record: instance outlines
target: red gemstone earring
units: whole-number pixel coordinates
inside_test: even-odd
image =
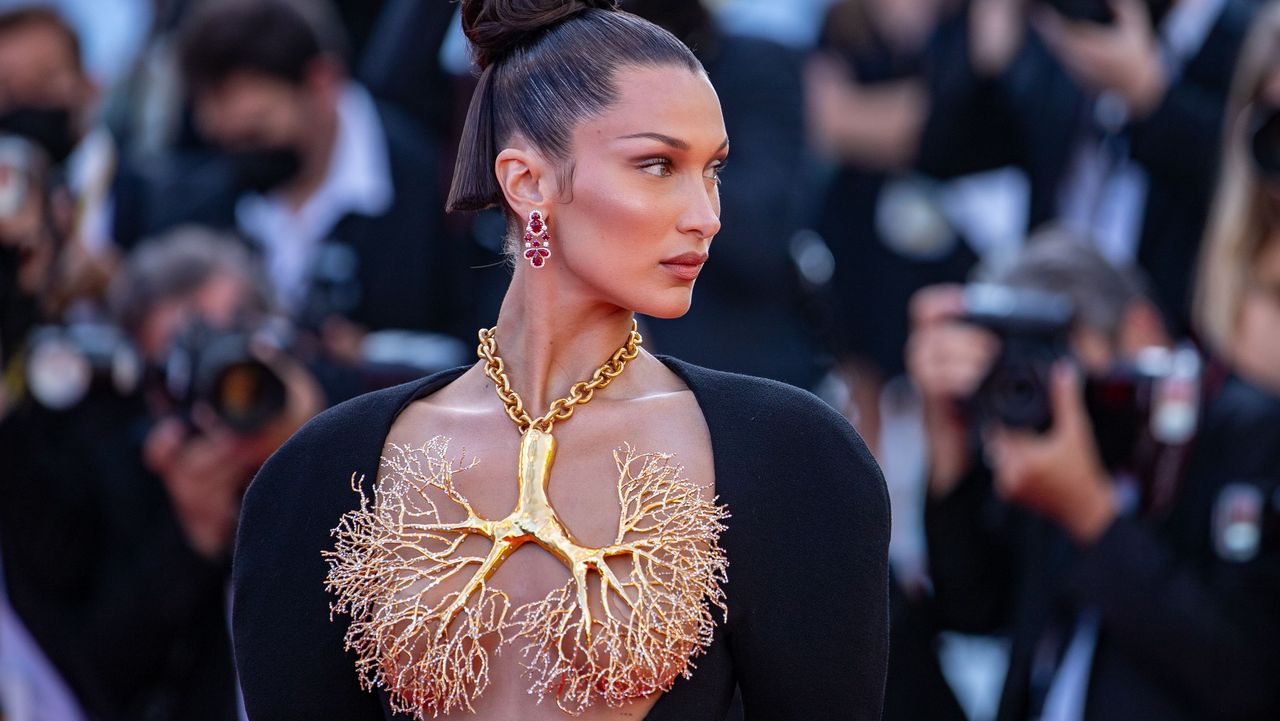
[[[525,247],[524,257],[529,260],[533,268],[542,268],[546,260],[551,254],[549,229],[540,211],[535,210],[530,212],[528,221],[523,238]]]

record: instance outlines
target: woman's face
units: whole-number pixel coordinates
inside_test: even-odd
[[[667,318],[682,316],[690,305],[692,287],[720,227],[719,172],[729,148],[717,95],[705,74],[676,66],[623,68],[616,76],[620,100],[604,113],[581,122],[572,133],[573,174],[569,178],[572,187],[549,198],[545,209],[552,238],[553,254],[547,264],[594,299],[654,317]]]
[[[1280,396],[1280,234],[1267,239],[1251,270],[1252,277],[1241,304],[1236,335],[1234,364],[1238,372],[1250,381]]]

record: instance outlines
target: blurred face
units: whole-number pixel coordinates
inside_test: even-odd
[[[226,328],[231,326],[243,306],[242,300],[247,293],[244,281],[233,273],[217,272],[201,286],[187,296],[168,300],[151,311],[142,322],[136,340],[145,359],[154,365],[163,361],[177,335],[198,318],[209,326],[216,328]]]
[[[235,73],[220,84],[197,93],[194,104],[198,127],[207,140],[228,151],[283,147],[299,148],[317,103],[305,85],[297,86],[278,79],[251,73]]]
[[[1253,276],[1242,302],[1236,332],[1235,365],[1238,372],[1248,380],[1280,395],[1280,237],[1273,236],[1266,244],[1253,265]]]
[[[0,36],[0,114],[18,107],[61,108],[80,113],[90,105],[93,97],[93,87],[83,73],[75,50],[61,30],[50,24],[41,22],[24,25]]]
[[[570,191],[558,193],[546,207],[556,255],[548,263],[599,300],[655,317],[674,318],[688,311],[693,285],[720,226],[719,172],[728,152],[728,141],[717,96],[705,74],[674,66],[621,69],[616,79],[620,100],[604,114],[581,122],[572,133],[573,172]]]
[[[867,4],[867,11],[882,36],[898,49],[909,50],[916,49],[923,45],[932,31],[938,11],[938,0],[871,0]]]

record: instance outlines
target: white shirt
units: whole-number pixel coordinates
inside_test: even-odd
[[[373,100],[364,88],[350,82],[340,96],[337,109],[337,132],[327,174],[318,188],[295,212],[278,192],[265,196],[255,193],[244,195],[236,205],[236,217],[240,230],[263,244],[267,270],[282,306],[288,311],[298,311],[306,296],[309,276],[319,246],[343,217],[353,213],[374,216],[386,213],[394,199],[386,137]]]

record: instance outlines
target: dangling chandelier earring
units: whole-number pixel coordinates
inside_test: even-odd
[[[551,237],[545,220],[539,210],[532,210],[529,215],[529,220],[526,226],[523,238],[525,247],[524,257],[528,260],[533,268],[541,268],[551,254],[550,243]]]

